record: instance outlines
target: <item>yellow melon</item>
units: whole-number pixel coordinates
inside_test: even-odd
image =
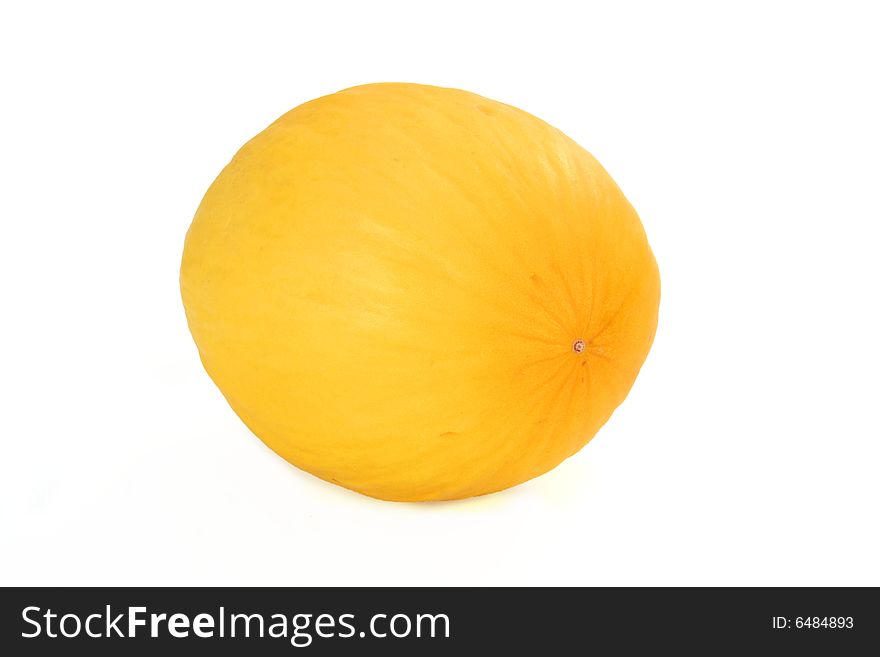
[[[653,341],[659,304],[659,272],[637,214],[599,162],[564,134],[524,111],[465,91],[414,84],[372,84],[344,90],[294,108],[246,144],[232,159],[206,193],[186,237],[180,282],[188,323],[207,372],[248,427],[281,457],[318,477],[376,498],[411,501],[464,498],[509,488],[548,471],[584,446],[628,393]]]

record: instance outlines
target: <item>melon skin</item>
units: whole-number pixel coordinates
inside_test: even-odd
[[[206,192],[186,237],[180,279],[187,320],[205,369],[244,423],[279,456],[313,475],[372,497],[401,501],[458,499],[502,490],[547,472],[587,443],[626,397],[651,346],[656,329],[660,290],[658,269],[637,214],[601,164],[564,134],[524,111],[465,91],[413,84],[371,84],[313,100],[288,112],[241,148]]]

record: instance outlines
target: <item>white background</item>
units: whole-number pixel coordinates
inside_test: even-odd
[[[0,381],[2,452],[0,459],[0,584],[528,585],[880,585],[878,368],[880,361],[878,226],[880,219],[880,121],[878,19],[868,2],[653,3],[279,2],[20,3],[0,9],[0,221]],[[178,268],[185,232],[204,190],[240,145],[285,111],[314,97],[372,81],[411,81],[463,88],[521,107],[565,131],[604,163],[641,215],[661,268],[663,295],[657,341],[630,396],[592,443],[551,473],[507,492],[462,502],[413,505],[378,502],[316,480],[278,459],[240,423],[200,366],[179,299]]]

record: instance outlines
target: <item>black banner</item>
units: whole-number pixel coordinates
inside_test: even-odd
[[[518,654],[572,654],[611,650],[625,654],[667,653],[704,655],[732,649],[762,654],[865,654],[880,646],[880,602],[876,589],[810,588],[545,589],[298,588],[8,588],[2,590],[0,650],[7,655],[62,655],[74,650],[93,655],[291,654],[338,655],[346,654],[441,655],[510,650]]]

